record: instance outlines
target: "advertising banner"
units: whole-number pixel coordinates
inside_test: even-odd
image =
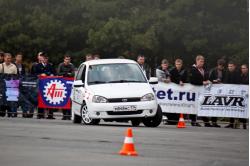
[[[168,113],[176,113],[193,114],[197,114],[199,102],[199,98],[200,92],[201,94],[203,90],[203,86],[194,86],[190,84],[186,84],[183,86],[178,85],[173,83],[165,83],[159,82],[158,84],[152,85],[152,87],[156,95],[157,99],[158,102],[161,107],[163,112]]]
[[[38,103],[38,107],[41,108],[46,108],[65,109],[70,109],[71,105],[70,98],[72,87],[73,82],[73,78],[64,77],[56,76],[43,76],[39,77],[39,84]]]
[[[248,101],[249,99],[249,92],[248,94],[249,86],[247,85],[243,85],[223,84],[213,84],[211,87],[205,88],[205,90],[200,97],[200,102],[198,112],[198,116],[219,117],[225,117],[244,118],[248,118],[249,114],[248,115],[249,109]]]

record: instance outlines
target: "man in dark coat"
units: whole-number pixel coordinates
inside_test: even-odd
[[[207,71],[205,70],[204,65],[205,60],[203,56],[202,55],[198,55],[196,58],[196,63],[192,66],[191,70],[190,83],[194,85],[203,86],[201,85],[206,85],[210,84],[209,77],[209,75]],[[197,116],[198,115],[190,115],[191,121],[192,121],[190,125],[200,127],[201,125],[200,124],[196,122]],[[205,117],[202,117],[203,121],[204,121],[205,127],[212,127],[212,126],[209,122],[209,118]]]
[[[16,65],[18,72],[18,73],[20,76],[24,76],[26,73],[25,69],[25,65],[23,63],[23,57],[22,53],[18,53],[17,55],[16,53],[15,59],[15,63],[14,64]]]
[[[241,80],[240,76],[240,72],[236,69],[236,64],[234,62],[230,61],[228,64],[228,68],[226,72],[225,76],[223,80],[223,83],[228,84],[240,84]],[[224,127],[229,128],[235,128],[235,123],[234,125],[235,119],[236,118],[230,118],[230,124]]]
[[[217,62],[217,66],[214,68],[210,70],[209,79],[212,83],[222,83],[223,80],[225,76],[225,69],[224,71],[225,64],[225,60],[221,59],[220,58]]]
[[[175,62],[175,67],[170,70],[170,74],[171,82],[173,82],[177,84],[182,85],[187,82],[187,72],[183,67],[183,61],[180,59],[176,59]]]
[[[247,64],[243,64],[242,66],[241,64],[241,84],[248,85],[249,85],[249,72],[248,65]]]
[[[137,62],[141,68],[143,72],[149,81],[151,75],[150,68],[149,69],[148,65],[145,64],[145,56],[143,55],[138,55],[137,60]]]
[[[223,59],[219,59],[217,62],[217,66],[214,68],[210,70],[209,79],[213,84],[223,83],[222,82],[223,78],[224,80],[225,74],[224,68],[225,64],[225,60]],[[217,117],[213,117],[211,118],[212,124],[212,126],[215,127],[219,127],[221,126],[217,124]]]
[[[35,67],[34,72],[35,70],[35,75],[40,76],[52,76],[56,74],[56,73],[51,63],[48,62],[48,58],[47,55],[43,54],[41,54],[40,57],[40,63],[38,63]],[[38,108],[38,113],[37,118],[39,119],[44,118],[44,109],[42,108]],[[56,119],[53,116],[53,109],[49,109],[49,111],[47,119]]]
[[[63,62],[59,64],[57,72],[59,76],[70,77],[74,77],[75,72],[75,68],[73,64],[69,62],[71,62],[71,57],[69,55],[65,55],[64,58],[64,62]],[[63,112],[63,116],[62,120],[70,120],[71,114],[71,110],[65,110],[65,109],[61,112]]]
[[[175,67],[171,69],[170,70],[170,76],[171,82],[178,84],[182,86],[183,85],[187,82],[187,72],[183,67],[183,61],[180,59],[176,59],[175,62]],[[179,116],[181,116],[177,113],[167,113],[168,120],[171,120],[166,122],[168,122],[168,124],[177,124],[179,119]]]
[[[44,56],[44,61],[42,63],[38,63],[35,68],[36,75],[41,75],[52,76],[56,74],[54,73],[56,73],[54,68],[52,64],[48,62],[48,57],[46,56]]]
[[[44,57],[45,53],[43,52],[39,52],[37,55],[37,61],[33,63],[32,64],[30,71],[30,74],[36,76],[37,75],[36,68],[37,64],[42,63],[42,62],[44,59]]]
[[[242,66],[241,64],[241,76],[240,74],[241,79],[240,83],[244,85],[249,85],[249,71],[248,66],[247,64],[243,64]],[[240,119],[240,120],[243,124],[243,129],[247,129],[247,119]]]

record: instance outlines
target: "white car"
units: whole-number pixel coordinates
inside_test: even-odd
[[[158,78],[151,78],[149,82],[148,81],[140,67],[135,61],[124,59],[102,59],[98,60],[93,60],[82,63],[79,68],[73,84],[73,88],[71,96],[72,104],[72,119],[74,123],[97,124],[99,123],[101,119],[108,121],[127,121],[131,120],[133,126],[138,126],[141,122],[148,127],[156,127],[161,123],[162,117],[162,112],[160,107],[158,106],[155,95],[149,83],[150,82],[154,84],[158,82]]]

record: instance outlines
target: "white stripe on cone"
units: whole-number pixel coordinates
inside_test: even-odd
[[[179,121],[184,121],[184,119],[182,118],[180,118]]]
[[[125,137],[124,143],[127,144],[133,144],[134,142],[132,137]]]

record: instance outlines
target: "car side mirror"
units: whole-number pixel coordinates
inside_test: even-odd
[[[158,78],[156,77],[150,77],[149,82],[151,84],[158,84]]]
[[[75,82],[74,80],[73,86],[76,87],[83,87],[84,86],[84,82],[83,84],[82,80],[76,80]]]

